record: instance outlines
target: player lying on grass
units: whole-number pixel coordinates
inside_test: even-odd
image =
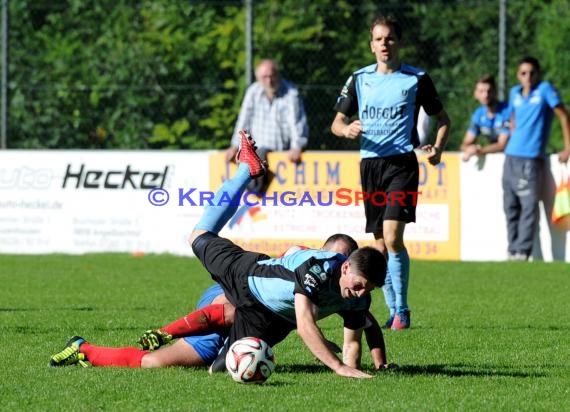
[[[336,373],[345,377],[368,378],[373,376],[359,370],[361,355],[361,336],[370,304],[370,293],[374,288],[383,286],[386,273],[386,261],[381,252],[371,247],[358,248],[348,258],[341,254],[317,250],[302,250],[280,259],[272,259],[264,254],[246,251],[229,240],[218,236],[219,232],[237,210],[238,205],[223,199],[234,199],[245,189],[250,180],[265,173],[265,166],[256,153],[250,136],[242,131],[239,151],[237,156],[239,164],[236,176],[225,181],[213,200],[213,205],[207,207],[190,238],[193,252],[223,289],[225,295],[235,308],[234,323],[230,326],[228,338],[222,351],[211,366],[213,371],[225,371],[225,351],[234,341],[247,336],[255,336],[265,340],[271,347],[280,342],[295,328],[306,345],[315,356]],[[342,361],[329,347],[316,321],[337,312],[344,320],[344,340]]]
[[[211,332],[223,325],[212,321],[213,317],[209,315],[209,307],[201,309],[205,312],[197,318],[195,311],[159,329],[147,330],[138,341],[144,350],[155,350],[169,343],[174,339],[194,335],[198,329],[202,334],[208,331],[207,323],[211,325]],[[366,325],[364,331],[374,364],[376,369],[385,369],[395,366],[387,363],[385,344],[380,326],[372,313],[368,312]],[[342,234],[336,234],[329,237],[320,250],[335,252],[348,256],[359,247],[356,242],[349,236]],[[227,300],[224,304],[224,315],[222,320],[228,328],[233,321],[234,307]],[[297,251],[308,249],[303,246],[293,246],[279,257],[287,256]],[[329,348],[337,353],[342,351],[334,342],[327,341]],[[219,285],[211,288],[219,288],[221,296],[224,292]],[[196,320],[200,323],[195,324]]]
[[[233,307],[224,296],[223,289],[216,283],[210,287],[204,292],[199,301],[196,310],[158,330],[144,332],[140,342],[144,350],[131,347],[118,348],[92,345],[80,337],[73,337],[64,350],[52,357],[50,363],[54,366],[63,366],[77,363],[83,366],[91,365],[101,367],[107,366],[144,368],[176,366],[196,367],[203,366],[208,366],[212,363],[223,346],[229,327],[233,322]],[[322,248],[347,255],[353,250],[357,248],[357,244],[351,237],[341,234],[337,234],[328,238]],[[176,338],[183,338],[169,348],[151,353],[146,350],[155,350]],[[385,359],[384,348],[381,359]]]
[[[173,339],[204,334],[210,332],[216,332],[223,328],[229,328],[234,321],[234,306],[226,299],[222,289],[219,285],[210,288],[217,288],[220,292],[217,304],[201,308],[201,310],[192,312],[162,328],[145,331],[138,342],[144,350],[155,350],[164,345],[170,343]],[[336,234],[329,237],[322,246],[321,250],[348,255],[358,248],[357,242],[350,236],[343,234]],[[291,254],[296,251],[309,249],[299,245],[291,247],[278,257],[283,257]],[[384,365],[385,351],[383,336],[380,336],[382,350],[381,361]],[[333,342],[328,342],[331,348],[339,353],[341,349]],[[370,313],[371,322],[376,321]]]
[[[144,350],[132,347],[116,348],[92,345],[80,337],[73,337],[63,351],[53,356],[50,362],[53,366],[61,366],[77,364],[88,366],[109,367],[107,366],[143,368],[177,366],[194,367],[207,366],[212,363],[223,346],[229,325],[233,322],[234,308],[225,297],[223,290],[217,283],[205,290],[198,303],[197,310],[159,329],[146,331],[139,341]],[[384,339],[378,322],[369,312],[365,333],[370,352],[376,369],[384,369],[395,366],[387,363]],[[336,233],[327,239],[322,249],[348,255],[357,248],[357,244],[350,236]],[[304,247],[294,246],[282,255],[285,256]],[[329,347],[337,353],[341,351],[334,343],[328,342]],[[165,345],[178,338],[182,338],[167,348]]]

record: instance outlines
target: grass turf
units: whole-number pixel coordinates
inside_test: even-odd
[[[50,355],[60,350],[71,335],[80,334],[95,344],[115,346],[134,345],[142,330],[165,324],[192,310],[200,294],[212,282],[196,259],[162,255],[138,257],[119,254],[96,254],[80,256],[0,256],[0,410],[50,411],[55,410],[158,410],[235,411],[248,410],[281,411],[327,410],[343,411],[392,410],[538,411],[570,410],[570,298],[570,267],[563,263],[470,263],[413,261],[410,298],[413,329],[399,332],[385,331],[389,360],[400,365],[400,370],[378,373],[371,381],[340,378],[317,362],[295,333],[275,347],[277,366],[273,375],[264,385],[238,385],[225,374],[209,376],[204,369],[173,368],[154,370],[109,368],[47,367]],[[327,337],[341,344],[342,328],[340,317],[333,316],[322,321],[321,326]],[[382,322],[386,316],[381,293],[375,291],[373,311]],[[365,350],[363,358],[364,368],[371,368],[371,360]]]

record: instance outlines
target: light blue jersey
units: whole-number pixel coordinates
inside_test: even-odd
[[[514,128],[505,149],[505,154],[510,156],[535,159],[545,156],[546,147],[549,136],[554,113],[552,109],[561,104],[562,101],[557,90],[547,81],[540,81],[530,92],[526,97],[522,95],[522,86],[518,85],[512,88],[510,92],[509,103],[509,113],[514,114]]]
[[[481,105],[473,112],[468,130],[472,134],[477,138],[480,137],[485,137],[489,143],[496,143],[500,134],[503,133],[508,134],[509,132],[508,104],[505,102],[498,102],[495,113],[494,112],[490,118],[487,106]]]
[[[425,71],[408,65],[402,64],[399,70],[392,73],[384,74],[377,72],[377,63],[357,70],[347,81],[343,88],[335,106],[335,110],[344,114],[349,118],[357,113],[363,127],[361,138],[361,158],[367,158],[386,157],[411,152],[419,143],[416,126],[420,107],[424,107],[425,112],[431,116],[440,112],[443,108],[431,79]]]
[[[344,255],[336,253],[312,249],[306,249],[278,258],[269,259],[257,262],[260,269],[258,273],[251,274],[248,278],[249,289],[258,301],[274,313],[293,324],[296,324],[294,301],[296,293],[301,293],[305,295],[319,307],[318,320],[335,313],[341,313],[345,311],[367,311],[370,305],[370,296],[354,299],[342,299],[339,283],[340,266],[348,258]],[[349,324],[345,317],[345,326],[357,328],[362,327],[362,324]],[[359,319],[364,319],[361,315]]]

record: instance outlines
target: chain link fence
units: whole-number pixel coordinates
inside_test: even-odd
[[[56,0],[48,2],[2,0],[2,25],[4,57],[2,63],[4,100],[2,110],[3,146],[10,148],[164,148],[199,149],[227,147],[252,64],[268,56],[280,62],[283,76],[297,84],[302,92],[311,130],[309,150],[336,150],[357,149],[358,142],[333,137],[329,128],[335,113],[332,109],[340,89],[352,71],[375,61],[369,47],[369,24],[378,13],[397,16],[403,27],[405,44],[401,60],[429,71],[453,122],[449,149],[457,149],[476,103],[472,96],[474,82],[481,74],[490,73],[504,81],[503,88],[513,85],[516,63],[525,53],[534,54],[563,81],[569,78],[559,66],[567,67],[563,41],[553,45],[547,29],[568,33],[567,22],[553,30],[553,24],[570,16],[568,1],[553,2],[539,12],[536,1],[513,0],[402,2],[300,1],[161,1],[149,2]],[[506,29],[506,38],[501,33],[501,15]],[[567,84],[558,84],[566,95]]]

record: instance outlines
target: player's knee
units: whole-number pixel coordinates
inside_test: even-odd
[[[193,248],[194,241],[201,235],[204,233],[206,233],[206,231],[199,229],[194,229],[188,238],[187,243]]]
[[[217,237],[217,236],[207,231],[200,229],[194,229],[188,240],[188,241],[195,255],[198,257],[202,256],[202,250],[205,248],[211,237]],[[206,236],[209,234],[210,236]]]
[[[142,357],[141,362],[141,368],[159,368],[164,366],[160,360],[157,356],[154,356],[154,353],[147,353],[146,355]]]
[[[404,243],[403,239],[395,234],[388,234],[390,235],[385,235],[384,239],[385,245],[388,251],[394,253],[396,253],[404,249]]]

